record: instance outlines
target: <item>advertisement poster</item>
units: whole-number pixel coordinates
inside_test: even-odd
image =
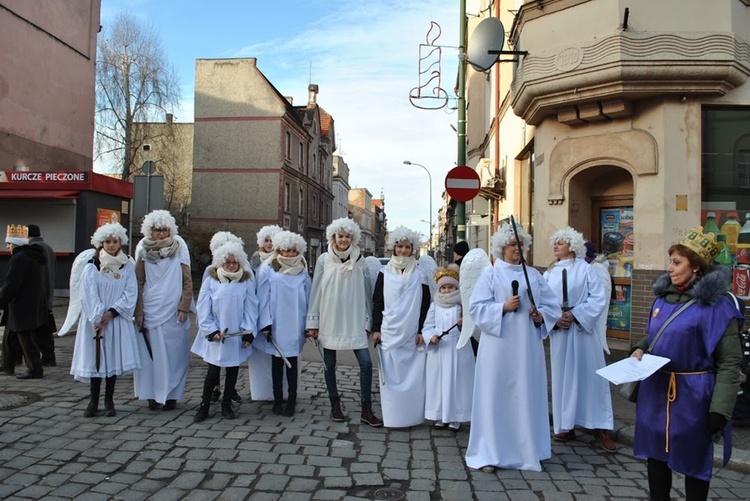
[[[633,228],[633,209],[631,205],[624,207],[619,207],[600,209],[600,230],[601,240],[599,244],[602,253],[606,255],[609,263],[610,271],[613,277],[629,278],[632,274],[633,264],[634,237]]]
[[[108,209],[97,209],[97,228],[105,224],[112,223],[121,223],[121,215],[120,211]]]
[[[631,285],[615,284],[615,293],[616,299],[611,300],[609,310],[607,321],[607,329],[612,330],[630,332],[631,310]]]

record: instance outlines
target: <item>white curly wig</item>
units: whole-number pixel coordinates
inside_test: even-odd
[[[516,239],[513,229],[510,223],[503,223],[496,233],[491,238],[491,251],[494,257],[498,259],[502,259],[502,249],[510,242]],[[527,233],[525,231],[522,226],[516,223],[516,229],[525,249],[529,248],[532,242],[531,236]]]
[[[410,229],[403,226],[399,226],[388,234],[387,248],[392,251],[396,244],[403,241],[408,241],[412,243],[413,251],[416,251],[420,244],[420,237],[418,233]]]
[[[326,229],[326,238],[329,243],[333,242],[335,234],[348,233],[352,238],[352,245],[358,245],[361,237],[361,230],[357,222],[352,219],[346,218],[340,218],[331,222]]]
[[[114,237],[119,239],[121,245],[125,245],[128,243],[128,239],[126,229],[118,223],[108,223],[99,227],[91,237],[91,244],[98,249],[102,247],[104,241],[109,237]]]
[[[293,232],[284,230],[277,233],[273,236],[273,244],[276,251],[295,249],[300,255],[304,254],[307,248],[306,242],[302,236]]]
[[[585,258],[586,254],[585,241],[582,234],[571,227],[567,227],[558,230],[550,237],[550,245],[554,245],[559,240],[563,241],[569,244],[570,251],[574,253],[576,257]]]
[[[257,244],[259,248],[263,248],[263,246],[267,237],[271,237],[272,239],[275,234],[283,230],[280,226],[276,225],[268,225],[263,227],[258,231],[256,235],[257,239]]]
[[[216,268],[221,267],[226,261],[229,256],[233,256],[240,265],[241,268],[246,270],[250,268],[247,255],[243,248],[243,246],[240,242],[234,241],[228,241],[217,248],[213,253],[213,260],[212,265]]]
[[[212,254],[221,246],[226,243],[232,241],[240,243],[240,245],[245,245],[241,238],[228,231],[219,231],[213,235],[210,241],[209,246]]]
[[[145,216],[141,228],[141,234],[145,236],[149,236],[152,228],[156,227],[161,228],[168,228],[170,231],[170,236],[174,237],[178,232],[175,219],[167,210],[154,210]]]

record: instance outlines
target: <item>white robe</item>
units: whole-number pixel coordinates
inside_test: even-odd
[[[543,275],[558,298],[559,305],[563,304],[562,270],[567,269],[568,302],[576,321],[567,330],[559,329],[550,331],[550,343],[553,420],[554,434],[572,430],[576,426],[592,429],[613,429],[613,412],[609,384],[607,380],[597,375],[595,371],[605,366],[604,347],[597,330],[597,324],[609,301],[604,286],[595,269],[580,258],[558,261]]]
[[[461,315],[461,305],[457,304],[448,308],[439,306],[433,302],[430,307],[422,331],[427,350],[426,363],[426,380],[425,419],[446,423],[470,421],[475,368],[475,360],[471,345],[467,343],[460,349],[456,350],[456,344],[460,335],[459,327],[454,327]],[[429,344],[433,335],[440,335],[448,329],[452,329],[436,345]]]
[[[197,303],[197,314],[198,332],[190,350],[208,363],[222,367],[237,367],[247,359],[252,351],[252,347],[243,348],[242,336],[231,337],[222,341],[209,341],[206,336],[217,331],[224,332],[227,328],[229,333],[247,330],[257,335],[258,299],[256,295],[254,281],[250,278],[237,282],[222,283],[212,276],[207,276],[202,284]]]
[[[384,426],[398,428],[419,425],[424,421],[425,395],[425,369],[426,355],[424,346],[418,347],[415,342],[418,331],[422,297],[422,285],[426,283],[421,273],[417,270],[407,275],[397,275],[385,267],[381,272],[383,276],[383,292],[384,308],[381,329],[381,342],[378,349],[383,371],[379,373],[381,398]]]
[[[467,465],[473,469],[490,465],[501,468],[541,471],[540,461],[551,457],[546,368],[543,340],[561,314],[556,297],[538,271],[531,267],[527,268],[533,296],[538,310],[543,314],[544,324],[536,328],[530,315],[531,306],[521,265],[514,265],[497,259],[494,266],[481,276],[472,293],[469,312],[482,334],[477,355],[472,412],[472,420],[466,458]],[[511,297],[513,280],[519,283],[520,307],[515,311],[502,314],[503,303]]]
[[[364,349],[368,347],[367,331],[371,329],[372,299],[372,284],[369,274],[369,269],[364,258],[355,263],[354,268],[350,273],[342,273],[341,268],[345,265],[331,258],[328,253],[323,253],[317,261],[311,293],[306,325],[307,329],[318,329],[319,343],[323,348],[334,350],[353,350]]]
[[[76,380],[87,382],[93,377],[102,378],[126,374],[140,367],[140,360],[133,317],[137,296],[137,285],[134,262],[131,258],[116,274],[102,274],[93,263],[87,264],[83,270],[80,282],[80,292],[82,312],[78,327],[70,372]],[[113,308],[120,314],[111,319],[103,329],[101,335],[100,368],[96,370],[96,345],[94,327],[109,308]]]
[[[607,341],[607,323],[609,311],[609,305],[611,300],[612,288],[612,281],[608,267],[602,262],[595,261],[589,264],[595,269],[605,289],[606,303],[604,310],[597,321],[596,329],[597,335],[602,343],[602,347],[606,354],[610,354],[610,352]]]
[[[141,369],[134,373],[135,396],[140,399],[152,399],[163,405],[168,400],[179,400],[183,395],[190,363],[190,316],[182,323],[178,323],[177,312],[182,293],[182,263],[190,267],[189,254],[180,249],[177,255],[154,262],[144,260],[145,280],[143,288],[144,327],[147,331],[153,354],[153,361],[150,357],[142,335],[138,337],[139,349],[141,356]],[[180,238],[181,247],[186,246]]]
[[[260,318],[258,323],[261,329],[270,325],[272,329],[272,337],[285,357],[297,357],[301,354],[305,340],[305,326],[310,289],[310,277],[305,269],[297,275],[285,275],[275,271],[264,263],[264,271],[259,275],[258,294],[260,302]],[[255,338],[253,347],[272,356],[278,356],[278,352],[272,343],[268,342],[262,333]]]

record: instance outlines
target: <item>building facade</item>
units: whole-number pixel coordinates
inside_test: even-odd
[[[350,216],[349,209],[348,196],[350,188],[349,181],[349,166],[342,157],[334,154],[333,161],[333,174],[332,191],[334,196],[332,220],[342,218],[346,218]]]
[[[201,230],[207,237],[218,229],[231,231],[244,239],[250,252],[254,250],[257,232],[263,225],[276,224],[302,235],[308,243],[307,260],[313,270],[317,258],[325,248],[325,228],[330,223],[333,212],[333,152],[335,148],[334,120],[317,103],[318,85],[310,85],[308,104],[296,106],[279,92],[258,68],[254,58],[243,59],[202,59],[196,61],[195,108],[192,190],[190,214],[191,233],[196,237]]]
[[[372,195],[367,188],[354,188],[349,191],[348,199],[351,218],[357,222],[361,229],[360,248],[364,256],[371,256],[375,255],[375,244],[372,232],[373,224]]]
[[[714,212],[719,228],[737,212],[737,223],[744,224],[750,209],[750,57],[750,1],[665,0],[661,1],[573,0],[497,1],[483,2],[484,14],[500,18],[508,36],[508,49],[527,52],[512,62],[497,63],[487,72],[468,70],[467,150],[471,164],[481,172],[485,164],[506,190],[497,200],[486,196],[476,204],[488,204],[493,226],[513,213],[535,237],[528,260],[543,268],[553,260],[548,238],[556,229],[569,225],[584,233],[608,259],[616,284],[617,297],[610,308],[609,335],[633,344],[643,335],[652,297],[649,289],[655,277],[665,269],[668,248],[692,227],[706,223],[708,212]],[[726,233],[736,235],[737,227],[731,221]],[[466,213],[483,213],[485,206],[473,212],[469,204]],[[482,20],[469,21],[470,31]]]

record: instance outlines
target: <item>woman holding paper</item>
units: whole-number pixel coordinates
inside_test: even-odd
[[[666,273],[657,278],[652,287],[656,296],[646,330],[648,335],[637,345],[632,355],[640,360],[647,348],[653,354],[671,359],[660,371],[642,381],[637,398],[634,452],[636,457],[646,458],[650,495],[651,500],[670,500],[672,469],[685,475],[686,498],[691,501],[707,499],[712,470],[713,444],[712,435],[723,431],[725,464],[731,453],[731,428],[727,425],[732,413],[739,382],[738,367],[742,357],[737,335],[744,318],[725,293],[729,278],[727,269],[711,264],[718,252],[712,233],[702,234],[703,227],[695,227],[684,239],[669,248],[669,264]],[[653,346],[651,341],[671,316],[671,321]],[[692,299],[697,300],[681,312],[673,315],[682,305]]]

